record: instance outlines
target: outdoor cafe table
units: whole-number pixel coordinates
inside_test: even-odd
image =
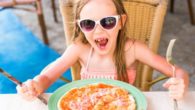
[[[0,110],[48,110],[47,106],[45,105],[37,99],[35,101],[31,102],[26,101],[16,94],[0,94]],[[173,110],[173,104],[172,100],[168,97],[168,92],[162,92],[153,91],[149,92],[144,92],[144,94],[146,97],[148,106],[147,110]],[[187,94],[185,99],[181,101],[178,102],[179,108],[179,110],[195,110],[195,91],[192,92],[192,91]],[[47,99],[50,99],[48,98],[52,95],[47,93],[47,94],[42,95]]]

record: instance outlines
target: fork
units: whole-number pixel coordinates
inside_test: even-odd
[[[172,39],[169,44],[167,50],[166,55],[166,59],[169,64],[172,65],[173,75],[171,76],[176,77],[175,72],[175,68],[172,57],[172,49],[174,44],[176,40],[177,39]],[[178,108],[178,104],[176,99],[173,99],[174,105],[174,110],[180,110]]]
[[[178,104],[176,99],[173,99],[174,106],[174,110],[180,110],[178,108]],[[173,73],[173,77],[176,77],[175,72],[175,66],[172,66]]]

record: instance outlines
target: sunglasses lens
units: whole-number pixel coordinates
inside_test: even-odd
[[[82,20],[80,23],[80,28],[81,26],[82,30],[86,31],[90,31],[94,28],[95,24],[95,22],[91,20]]]
[[[116,18],[114,17],[106,17],[108,18],[104,18],[100,21],[100,25],[101,24],[103,28],[108,29],[112,29],[116,24]]]

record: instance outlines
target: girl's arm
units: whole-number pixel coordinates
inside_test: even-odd
[[[172,65],[167,62],[166,59],[152,52],[144,43],[138,42],[136,40],[134,47],[135,45],[135,55],[136,59],[148,65],[162,73],[170,77],[173,77],[173,72]],[[169,82],[165,83],[164,87],[166,87],[170,89],[176,89],[177,87],[174,87],[170,85],[178,84],[179,87],[178,88],[180,89],[182,94],[183,94],[182,92],[186,91],[188,89],[189,83],[189,77],[187,72],[181,68],[178,68],[180,67],[174,65],[176,69],[175,74],[176,72],[176,79],[172,79],[167,81]],[[182,90],[183,88],[183,91]]]
[[[79,57],[80,53],[79,55],[80,50],[77,45],[73,44],[69,46],[68,46],[66,50],[61,57],[60,57],[56,60],[50,64],[45,68],[42,71],[38,76],[33,79],[37,81],[37,82],[41,82],[43,86],[44,89],[46,89],[60,77],[63,73],[79,59]],[[45,78],[45,82],[43,81]]]
[[[40,74],[41,75],[37,75],[34,79],[30,79],[23,83],[22,86],[17,86],[17,92],[24,98],[28,100],[32,100],[33,99],[39,95],[44,92],[45,88],[46,89],[53,83],[72,65],[79,59],[79,57],[81,50],[77,45],[73,44],[69,46],[60,58],[59,58],[53,62],[48,66],[44,69],[43,70]]]

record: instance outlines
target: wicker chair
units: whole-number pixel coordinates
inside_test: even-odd
[[[38,17],[39,23],[41,30],[43,38],[43,40],[45,44],[49,44],[48,37],[46,29],[46,27],[43,13],[41,0],[0,0],[0,7],[2,7],[2,9],[0,10],[7,8],[13,8],[25,10],[34,12],[36,13]],[[54,0],[52,0],[52,4],[53,12],[54,19],[57,23],[56,9],[55,11],[55,4]],[[36,8],[31,9],[33,8],[21,7],[16,7],[19,6],[23,6],[26,5],[32,5]]]
[[[132,38],[138,39],[145,42],[149,47],[152,51],[157,52],[159,44],[161,32],[167,7],[167,0],[123,0],[124,5],[126,9],[130,22],[128,22],[128,36],[134,37]],[[66,42],[68,46],[71,43],[70,40],[73,35],[73,30],[74,26],[72,22],[74,13],[71,13],[74,5],[72,1],[65,0],[60,0],[60,5],[61,13],[63,18],[65,35],[66,37]],[[139,63],[138,67],[137,68],[137,77],[136,81],[134,85],[142,90],[149,90],[152,84],[159,81],[160,80],[165,78],[167,77],[161,77],[157,79],[153,79],[152,77],[153,69],[150,67],[146,65]],[[80,79],[79,73],[80,69],[80,66],[77,62],[72,68],[72,76],[73,80],[77,80]]]

